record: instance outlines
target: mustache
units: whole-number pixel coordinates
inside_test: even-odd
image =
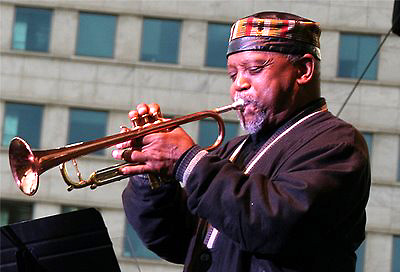
[[[236,94],[234,98],[234,100],[235,102],[241,99],[245,102],[244,103],[243,107],[245,107],[249,105],[253,105],[254,107],[259,109],[263,111],[264,110],[265,110],[262,104],[254,98],[248,95],[238,94]]]
[[[240,95],[236,94],[234,98],[234,100],[235,102],[241,99],[242,100],[244,101],[244,106],[246,106],[255,102],[255,100],[249,96],[244,95]]]

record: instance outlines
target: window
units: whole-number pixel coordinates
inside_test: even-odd
[[[18,136],[22,138],[27,141],[32,148],[40,148],[40,135],[42,120],[43,108],[42,106],[25,104],[13,103],[6,103],[5,108],[5,113],[2,138],[2,146],[8,146],[10,142],[13,137]]]
[[[363,272],[364,270],[364,262],[365,250],[365,246],[366,242],[364,240],[363,242],[356,251],[357,258],[356,263],[356,268],[355,272]]]
[[[128,257],[135,257],[149,259],[159,259],[159,257],[155,254],[146,248],[132,227],[129,223],[126,223],[125,232],[124,247],[123,256]]]
[[[50,28],[52,11],[47,9],[16,7],[15,19],[13,31],[12,48],[14,49],[31,51],[48,52],[49,44]]]
[[[86,56],[100,57],[111,58],[113,57],[116,26],[116,16],[110,15],[87,13],[81,12],[79,18],[79,27],[77,40],[76,53],[77,55]]]
[[[32,219],[32,205],[29,203],[16,201],[2,200],[0,201],[1,215],[1,220],[0,225],[2,226]]]
[[[392,272],[396,272],[400,271],[400,236],[393,236],[393,244],[392,263]]]
[[[380,41],[380,36],[376,35],[368,35],[346,34],[341,33],[340,38],[339,55],[338,77],[355,78],[360,77],[363,71],[366,67],[372,57],[377,49],[379,45]],[[377,80],[378,55],[374,60],[366,73],[362,79]]]
[[[143,20],[143,27],[141,49],[141,55],[140,59],[143,61],[156,62],[173,63],[177,63],[178,57],[181,22],[176,20],[152,19],[148,18]]]
[[[362,134],[364,138],[364,139],[366,142],[368,148],[369,156],[373,155],[372,154],[373,142],[373,134],[369,132],[363,132]]]
[[[212,67],[219,67],[226,68],[226,55],[228,43],[230,32],[230,25],[225,24],[221,24],[209,23],[208,25],[207,48],[206,60],[205,65]]]
[[[87,142],[85,141],[93,140],[106,136],[107,116],[107,112],[79,109],[71,109],[70,112],[69,128],[68,143]],[[100,150],[92,154],[96,154],[100,155],[104,154],[104,150]]]
[[[199,135],[198,140],[198,144],[203,147],[206,147],[212,145],[215,141],[218,135],[218,126],[216,122],[217,121],[205,119],[200,121]],[[225,120],[225,135],[224,142],[226,142],[235,137],[238,135],[239,124],[236,122],[226,122]]]

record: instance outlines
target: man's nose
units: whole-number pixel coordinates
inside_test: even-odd
[[[236,91],[243,91],[249,89],[251,85],[250,84],[249,79],[242,74],[239,73],[237,76],[235,81],[234,82],[234,86]]]

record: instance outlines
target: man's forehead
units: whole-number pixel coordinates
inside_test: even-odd
[[[268,60],[283,57],[283,54],[278,53],[274,52],[260,51],[243,51],[245,52],[241,52],[228,56],[227,62],[227,66],[244,66],[250,64],[259,63],[263,63]]]

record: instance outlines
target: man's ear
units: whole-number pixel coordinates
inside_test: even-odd
[[[311,82],[312,78],[313,78],[315,65],[315,61],[314,57],[310,54],[304,54],[300,59],[296,61],[295,66],[297,67],[298,71],[298,76],[296,80],[296,81],[299,85],[303,85]]]

